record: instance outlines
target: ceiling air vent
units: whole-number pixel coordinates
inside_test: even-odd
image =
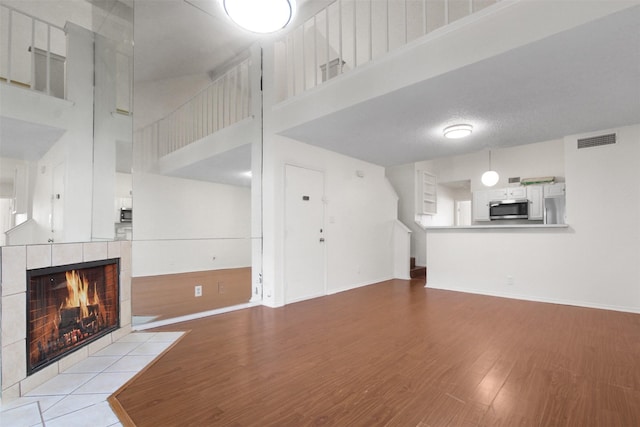
[[[611,134],[603,135],[587,138],[577,140],[577,149],[587,148],[605,145],[614,144],[616,143],[616,134],[615,133]]]

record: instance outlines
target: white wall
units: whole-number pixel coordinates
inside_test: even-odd
[[[65,144],[63,139],[52,147],[38,162],[33,195],[33,205],[32,218],[36,224],[35,231],[34,241],[24,242],[22,243],[44,243],[51,236],[52,220],[52,192],[53,174],[56,167],[65,167]],[[87,233],[86,240],[90,240],[90,235],[89,230],[85,230]],[[90,181],[90,177],[86,177],[86,181]],[[60,241],[64,241],[62,236],[60,236]],[[90,214],[89,210],[86,214]]]
[[[432,287],[535,300],[640,312],[640,196],[640,125],[582,135],[567,136],[563,141],[567,195],[567,214],[569,229],[503,230],[428,230],[427,235],[427,265],[429,273],[428,286]],[[605,134],[613,131],[617,133],[618,142],[614,145],[576,150],[577,138]],[[508,277],[512,277],[513,285],[508,285]]]
[[[436,215],[427,215],[423,216],[423,225],[428,226],[450,226],[454,225],[455,200],[456,196],[455,191],[445,186],[439,185],[437,187],[437,192]]]
[[[138,130],[152,123],[165,117],[196,95],[213,82],[206,74],[184,76],[156,81],[135,81],[134,102],[135,108],[134,129]]]
[[[398,219],[409,228],[412,232],[410,237],[411,241],[410,255],[416,258],[416,264],[422,266],[426,266],[426,249],[423,229],[415,222],[415,176],[416,172],[415,163],[391,167],[386,169],[385,173],[396,192],[399,198],[398,211]]]
[[[92,232],[92,240],[113,240],[115,233],[113,211],[113,205],[116,194],[117,145],[119,141],[130,143],[132,138],[132,120],[130,116],[116,114],[117,80],[113,77],[117,76],[116,63],[116,43],[96,34],[95,39],[95,85],[94,92],[95,96],[94,109],[93,177]]]
[[[562,139],[491,150],[491,167],[500,174],[500,179],[494,188],[508,187],[508,177],[518,177],[525,178],[529,177],[552,176],[563,177],[565,168],[564,161],[564,149]],[[489,150],[463,155],[455,156],[416,163],[416,168],[423,169],[435,174],[439,183],[452,182],[466,180],[470,180],[471,191],[487,189],[481,182],[481,176],[489,167]]]
[[[480,182],[481,174],[489,168],[489,151],[483,151],[474,153],[431,160],[387,168],[386,173],[400,197],[399,219],[413,230],[411,238],[411,253],[416,259],[417,265],[427,265],[425,234],[422,228],[415,224],[415,170],[425,170],[436,175],[438,183],[456,182],[469,180],[471,191],[487,188]],[[562,139],[492,150],[492,167],[500,173],[500,180],[496,187],[507,186],[509,177],[519,176],[521,177],[554,176],[564,179],[564,147]],[[432,220],[426,219],[425,225],[449,225],[449,215],[453,219],[454,200],[458,197],[457,193],[439,186],[438,191],[438,215]]]
[[[387,183],[383,168],[375,165],[275,135],[267,135],[264,147],[263,201],[264,238],[264,304],[271,306],[281,306],[284,302],[284,172],[286,164],[323,171],[325,182],[325,219],[327,291],[333,293],[393,278],[392,228],[397,215],[397,201],[395,193]],[[362,179],[355,174],[358,170],[364,173]]]
[[[135,173],[133,177],[133,185],[135,189],[133,229],[133,277],[251,266],[251,188],[226,185],[151,174]]]
[[[116,177],[115,200],[114,204],[115,208],[114,215],[114,221],[117,222],[119,221],[119,214],[122,207],[128,208],[132,208],[132,174],[124,173],[116,173]]]
[[[63,197],[60,202],[64,205],[63,224],[54,237],[57,242],[74,242],[91,240],[93,137],[93,86],[94,68],[93,33],[72,23],[65,27],[68,33],[67,90],[67,100],[62,100],[7,85],[0,85],[0,109],[4,116],[67,130],[59,140],[39,162],[33,189],[33,217],[41,231],[38,235],[38,240],[30,243],[46,243],[48,236],[48,220],[51,209],[51,181],[50,174],[54,167],[62,162],[65,169]]]

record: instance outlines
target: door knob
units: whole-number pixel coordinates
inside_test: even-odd
[[[320,238],[319,240],[320,242],[324,242],[326,240],[324,238]]]

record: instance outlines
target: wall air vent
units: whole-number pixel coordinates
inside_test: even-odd
[[[587,148],[605,145],[614,144],[616,143],[616,135],[615,133],[609,134],[593,137],[581,139],[577,139],[577,149]]]

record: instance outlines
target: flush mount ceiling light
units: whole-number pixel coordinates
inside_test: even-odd
[[[295,9],[295,0],[223,0],[223,5],[225,10],[228,15],[236,24],[249,31],[257,33],[271,33],[283,29],[292,19]]]
[[[473,126],[468,124],[457,124],[450,126],[446,127],[443,131],[444,136],[449,139],[457,139],[465,137],[470,135],[473,130]]]
[[[499,174],[491,168],[491,151],[489,151],[489,170],[483,173],[481,177],[481,181],[485,186],[490,187],[496,185],[499,180]]]

